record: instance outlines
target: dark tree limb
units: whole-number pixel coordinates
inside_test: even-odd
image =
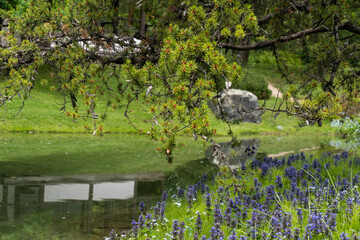
[[[302,38],[303,37],[314,34],[327,32],[331,32],[332,31],[328,28],[324,26],[317,26],[319,27],[305,29],[295,33],[279,37],[278,39],[268,40],[255,43],[247,45],[240,45],[228,43],[219,43],[218,46],[223,48],[241,51],[244,51],[260,49],[273,46],[274,44],[287,42]],[[338,30],[346,30],[353,33],[360,35],[360,27],[351,22],[346,22],[338,26]]]

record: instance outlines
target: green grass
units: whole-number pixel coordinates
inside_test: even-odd
[[[156,146],[156,142],[139,135],[129,134],[107,134],[102,137],[94,137],[89,134],[23,134],[14,133],[10,134],[3,134],[0,138],[0,176],[28,176],[49,175],[60,176],[58,175],[81,174],[132,173],[157,172],[168,173],[187,162],[205,158],[201,141],[195,142],[191,139],[180,138],[179,141],[185,142],[186,146],[176,151],[173,164],[168,164],[163,156],[158,154],[155,150]]]
[[[60,111],[61,96],[55,93],[45,91],[44,87],[34,88],[32,93],[32,97],[25,102],[25,106],[15,118],[15,115],[21,105],[20,99],[16,99],[8,103],[6,115],[0,121],[0,131],[5,132],[44,132],[67,133],[93,133],[86,130],[84,126],[92,127],[94,122],[89,118],[83,118],[73,121]],[[271,112],[266,112],[262,117],[262,124],[242,123],[232,124],[232,129],[235,135],[242,134],[277,133],[300,132],[318,132],[322,133],[332,131],[327,122],[320,128],[315,126],[311,127],[298,128],[298,120],[294,117],[289,117],[284,114],[280,114],[275,121]],[[107,117],[104,121],[100,121],[103,125],[105,132],[130,133],[138,132],[129,124],[128,120],[124,115],[124,109],[114,110],[110,107],[107,112]],[[142,104],[136,105],[130,115],[139,129],[145,129],[150,126],[136,118],[136,116],[143,116],[147,114],[147,110]],[[228,127],[226,123],[216,118],[209,110],[210,120],[213,127],[218,128],[218,135],[227,135]],[[105,111],[104,101],[100,101],[98,105],[98,111],[99,115]],[[266,102],[266,106],[270,108],[274,106],[276,99],[272,98]],[[0,114],[4,115],[4,109],[1,109]],[[259,105],[265,103],[261,99]]]
[[[7,102],[6,107],[0,108],[0,132],[43,132],[66,133],[93,133],[83,128],[86,126],[93,129],[93,122],[91,118],[81,118],[74,121],[60,111],[63,101],[63,97],[57,92],[49,92],[50,85],[42,86],[38,83],[32,91],[31,96],[25,103],[24,108],[18,113],[22,100],[16,97],[11,102]],[[288,117],[282,113],[274,122],[271,112],[267,112],[263,115],[261,124],[241,123],[232,125],[235,135],[244,134],[273,133],[303,132],[307,133],[332,131],[326,122],[322,128],[313,127],[297,128],[297,119],[293,117]],[[104,96],[100,96],[96,111],[100,117],[96,124],[103,124],[105,132],[128,133],[136,133],[137,131],[129,124],[128,120],[124,115],[124,108],[114,110],[110,107],[107,109],[105,121],[101,117],[106,109],[106,104],[107,98]],[[251,71],[251,76],[258,76],[277,85],[285,85],[284,81],[273,64],[258,64],[253,67],[250,66],[247,71]],[[131,107],[132,111],[130,116],[138,128],[146,130],[150,126],[138,119],[148,115],[148,109],[142,104],[133,103]],[[209,109],[210,120],[212,124],[218,131],[218,135],[227,135],[228,129],[227,124],[220,120],[216,119]],[[48,73],[46,68],[39,71],[39,79],[44,79],[48,78]],[[266,107],[272,108],[276,102],[275,98],[266,101]],[[262,106],[264,102],[260,100],[258,105]],[[81,115],[86,115],[81,110],[80,110]],[[78,99],[78,103],[81,103],[81,99]]]
[[[90,134],[37,134],[9,133],[0,135],[0,177],[51,175],[55,176],[77,174],[133,173],[156,172],[169,173],[182,168],[184,173],[188,174],[195,171],[206,171],[214,166],[205,167],[200,161],[206,162],[204,150],[212,146],[209,142],[204,146],[203,141],[199,140],[195,142],[192,137],[178,137],[177,141],[185,146],[175,150],[173,164],[168,164],[164,156],[159,154],[155,150],[157,143],[143,136],[134,134],[106,134],[102,137],[94,137]],[[316,135],[293,134],[276,136],[272,135],[252,135],[242,136],[238,138],[256,138],[260,139],[259,153],[273,154],[291,150],[297,152],[302,149],[317,146],[325,146],[331,136],[322,134]],[[220,143],[231,141],[230,137],[219,137],[215,140]],[[191,175],[202,175],[193,173]]]

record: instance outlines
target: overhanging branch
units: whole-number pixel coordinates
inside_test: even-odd
[[[317,28],[312,28],[303,30],[293,34],[283,36],[277,39],[272,40],[268,40],[251,44],[249,45],[239,45],[227,43],[220,43],[219,42],[218,47],[235,50],[244,51],[259,49],[260,49],[272,46],[277,43],[282,43],[287,42],[304,37],[305,36],[317,33],[326,32],[330,31],[329,30],[329,29],[325,27],[315,27]]]
[[[326,32],[332,32],[331,29],[330,29],[325,26],[318,26],[320,27],[310,28],[306,29],[295,33],[283,36],[277,39],[263,41],[255,43],[248,45],[240,45],[228,43],[219,43],[218,46],[222,48],[236,50],[240,51],[244,51],[260,49],[272,46],[275,44],[279,43],[283,43],[298,39],[309,35]],[[351,22],[346,22],[338,26],[339,31],[340,30],[346,30],[353,33],[360,35],[360,27]]]

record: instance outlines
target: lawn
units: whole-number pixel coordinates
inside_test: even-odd
[[[92,133],[89,129],[93,129],[93,120],[89,117],[81,117],[75,121],[66,116],[64,112],[60,111],[63,101],[63,97],[56,91],[53,92],[49,91],[49,85],[42,86],[41,84],[37,84],[32,91],[30,98],[25,101],[25,105],[19,113],[22,102],[22,99],[16,98],[7,102],[6,106],[0,109],[0,115],[2,118],[0,121],[0,131],[5,132],[37,132],[60,133]],[[324,133],[328,132],[332,132],[327,121],[321,128],[315,126],[311,127],[298,128],[298,119],[281,114],[274,121],[272,112],[266,112],[262,117],[262,124],[243,123],[233,124],[232,129],[235,135],[248,134],[271,133],[275,133],[279,134],[295,132],[311,133],[316,132]],[[105,132],[111,133],[138,133],[129,123],[128,120],[124,115],[124,108],[116,109],[106,107],[107,98],[104,96],[100,96],[98,102],[96,111],[100,117],[97,121],[97,125],[102,124]],[[267,81],[272,80],[275,84],[285,81],[271,71],[276,71],[273,65],[267,65],[259,64],[254,68],[248,69],[256,76],[258,75]],[[148,108],[143,104],[138,104],[134,103],[130,106],[132,110],[129,114],[131,118],[139,129],[146,129],[150,126],[138,119],[148,116]],[[216,118],[209,109],[210,121],[213,127],[217,128],[217,133],[222,136],[227,135],[228,131],[228,127],[226,123]],[[265,102],[266,107],[271,108],[275,105],[276,99],[272,97]],[[48,73],[44,69],[38,73],[40,74],[39,79],[48,77]],[[264,104],[263,100],[259,100],[260,107]],[[102,118],[106,110],[106,119]]]

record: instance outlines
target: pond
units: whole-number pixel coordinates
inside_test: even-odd
[[[205,172],[215,173],[219,167],[206,159],[206,152],[209,156],[209,144],[204,148],[201,141],[194,142],[192,138],[180,137],[179,141],[186,145],[176,152],[173,164],[168,164],[164,158],[155,152],[156,143],[137,135],[127,135],[109,134],[102,137],[94,137],[87,135],[75,134],[8,134],[0,136],[0,239],[103,239],[113,227],[119,231],[128,229],[132,219],[137,218],[139,202],[143,202],[148,206],[157,202],[163,191],[174,192],[177,188],[196,183]],[[226,137],[220,137],[216,140],[224,145],[231,145],[229,152],[233,155],[235,160],[241,162],[240,157],[246,159],[245,149],[248,145],[255,146],[254,155],[260,157],[267,155],[278,157],[288,154],[289,149],[294,152],[305,151],[312,153],[323,151],[332,137],[327,135],[306,136],[302,135],[260,136],[243,136],[231,144],[227,143],[231,140]]]

